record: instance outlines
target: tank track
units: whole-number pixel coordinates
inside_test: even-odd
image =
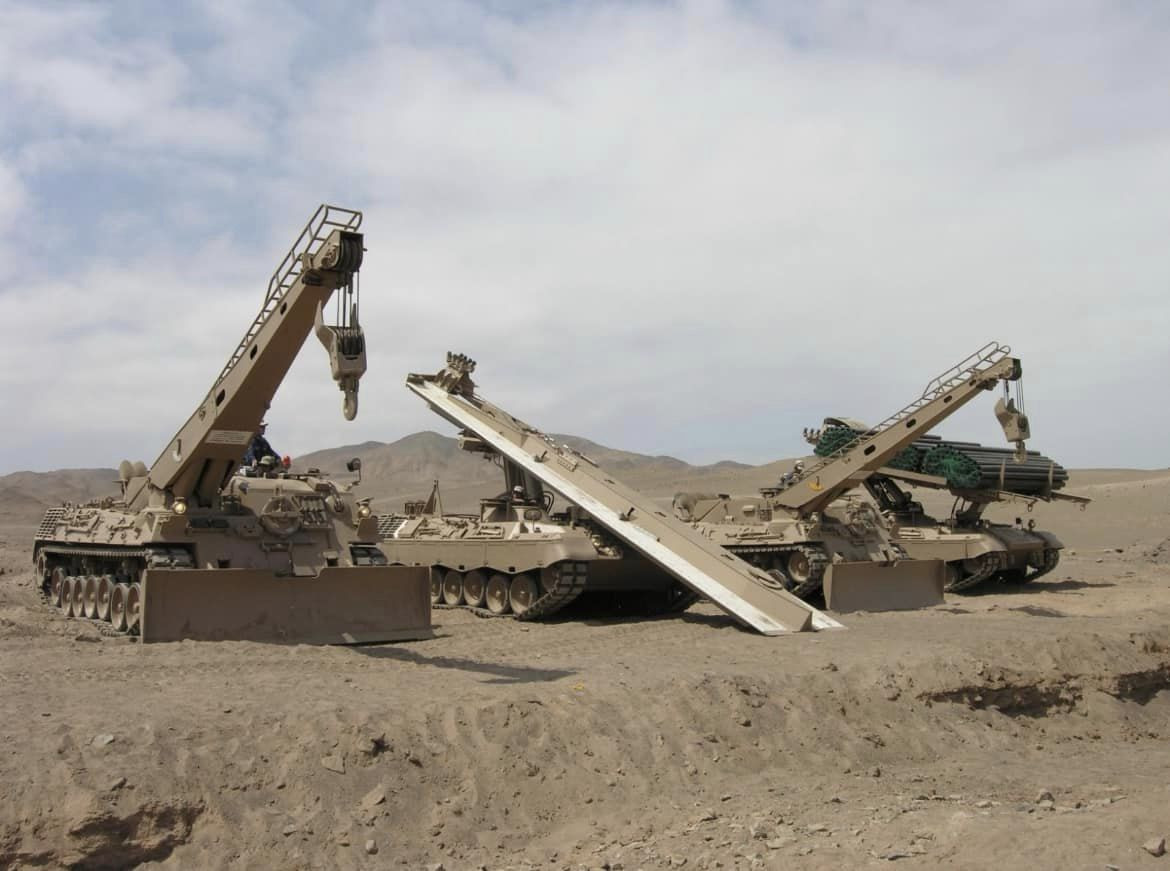
[[[587,584],[588,564],[583,562],[565,562],[557,565],[558,577],[556,585],[539,598],[522,614],[516,615],[519,620],[537,620],[551,615],[564,608],[577,598],[585,589]]]
[[[452,605],[441,600],[432,602],[432,608],[446,610],[464,610],[485,618],[508,618],[526,621],[537,621],[554,615],[569,605],[587,590],[588,582],[588,563],[568,561],[557,566],[559,570],[557,584],[532,603],[521,615],[511,611],[495,612],[483,606],[472,606],[465,603]],[[701,599],[702,595],[679,583],[675,583],[659,600],[644,610],[645,616],[657,616],[681,613]]]
[[[1001,573],[999,578],[1003,583],[1020,584],[1029,583],[1051,572],[1058,566],[1060,559],[1060,550],[1053,548],[1045,548],[1042,553],[1042,562],[1041,566],[1034,568],[1030,571],[1026,568],[1022,570],[1011,570]]]
[[[142,588],[139,581],[143,572],[152,567],[190,567],[194,565],[192,554],[186,547],[162,544],[144,547],[132,546],[89,546],[47,541],[36,547],[41,592],[44,602],[67,619],[83,619],[96,627],[103,636],[138,635],[140,630]],[[93,596],[84,593],[91,585]]]
[[[558,574],[556,585],[534,601],[524,613],[518,614],[511,611],[495,612],[483,606],[473,606],[465,603],[451,604],[441,601],[432,601],[432,607],[445,610],[465,610],[486,618],[509,618],[529,621],[543,619],[566,607],[586,590],[588,564],[583,562],[569,562],[557,564]]]
[[[729,551],[762,570],[777,569],[785,576],[784,586],[787,591],[800,598],[806,600],[816,596],[822,589],[824,576],[829,563],[828,554],[819,546],[808,544],[800,545],[749,545],[745,546],[733,545],[726,547]],[[809,576],[805,581],[797,583],[788,576],[786,565],[788,558],[796,552],[803,553],[809,563]]]
[[[38,553],[49,554],[68,557],[76,556],[103,559],[129,559],[134,558],[144,560],[148,559],[153,553],[152,549],[133,547],[121,547],[107,548],[67,545],[44,544],[38,549]]]
[[[971,574],[961,577],[944,587],[945,591],[955,593],[967,591],[983,583],[993,576],[1007,568],[1007,554],[1000,552],[990,552],[979,556],[980,564],[977,570]]]
[[[68,620],[77,619],[92,625],[101,636],[114,638],[139,635],[141,626],[141,585],[116,581],[109,577],[66,575],[64,579],[63,589],[59,592],[53,589],[53,580],[51,576],[41,584],[42,601],[46,607]],[[87,596],[72,593],[74,584],[84,585],[92,578],[96,581],[107,580],[108,590],[104,605],[99,606]]]

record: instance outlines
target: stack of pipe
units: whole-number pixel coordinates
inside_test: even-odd
[[[886,465],[894,468],[944,477],[950,486],[959,489],[997,489],[1023,494],[1034,494],[1062,488],[1068,480],[1067,470],[1058,463],[1035,451],[1028,451],[1023,462],[1016,462],[1014,449],[989,447],[973,442],[944,440],[937,436],[928,435],[917,440]],[[814,449],[818,456],[827,456],[864,433],[846,427],[830,426],[824,430]]]

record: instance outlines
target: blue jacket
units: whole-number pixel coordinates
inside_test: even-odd
[[[281,457],[277,453],[271,446],[263,434],[258,432],[254,436],[245,455],[243,462],[245,466],[251,466],[257,464],[265,457],[272,457],[279,461]]]

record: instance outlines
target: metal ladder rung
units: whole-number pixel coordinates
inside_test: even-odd
[[[247,348],[259,333],[263,325],[276,309],[277,305],[294,285],[303,272],[302,258],[304,254],[314,255],[334,229],[356,231],[362,223],[362,213],[323,203],[306,224],[272,275],[262,307],[259,313],[216,380],[216,384],[222,381],[243,356]]]
[[[1010,353],[1010,346],[991,342],[930,381],[920,396],[864,434],[843,445],[805,471],[800,480],[810,476],[845,454],[866,444],[914,412],[928,404],[936,397],[975,374],[998,362]]]

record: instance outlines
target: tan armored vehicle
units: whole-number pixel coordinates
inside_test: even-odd
[[[883,468],[866,480],[866,489],[879,506],[895,542],[916,560],[943,560],[947,565],[947,592],[964,592],[988,581],[1025,584],[1057,568],[1063,543],[1051,532],[1035,528],[1035,521],[996,524],[982,515],[991,503],[1008,502],[1031,509],[1037,501],[1069,501],[1085,507],[1090,499],[1056,491],[1069,477],[1062,466],[1028,451],[1028,460],[1014,468],[1007,467],[1007,460],[1000,457],[1000,470],[982,479],[986,486],[958,487],[946,476],[916,472],[908,468]],[[922,505],[898,483],[948,492],[954,498],[949,515],[940,521],[926,512]],[[995,457],[995,449],[973,444],[936,440],[923,442],[928,451],[940,449],[971,453],[972,457]],[[1026,471],[1027,463],[1047,469],[1040,478]],[[825,425],[840,425],[840,418],[826,418]],[[977,482],[966,478],[962,483]]]
[[[969,498],[957,495],[950,515],[944,520],[936,519],[925,512],[922,505],[896,483],[893,476],[878,473],[865,484],[888,521],[892,537],[913,558],[943,559],[947,565],[946,592],[964,592],[992,579],[1016,583],[1028,582],[1052,571],[1058,565],[1062,543],[1053,533],[1035,529],[1035,523],[1010,525],[988,521],[980,516],[989,504],[1004,498],[995,494],[970,494]]]
[[[366,368],[364,335],[358,322],[357,274],[364,255],[360,213],[323,205],[309,222],[272,277],[261,310],[203,400],[149,470],[143,463],[121,463],[121,498],[48,510],[34,540],[34,560],[47,596],[69,616],[99,621],[117,631],[139,634],[144,642],[187,638],[339,643],[426,637],[430,635],[429,573],[425,569],[389,566],[377,543],[377,525],[366,503],[355,499],[350,489],[318,475],[287,475],[270,456],[248,468],[240,468],[276,389],[313,328],[329,352],[332,374],[344,393],[343,409],[348,420],[356,416],[358,380]],[[338,323],[326,325],[322,307],[338,292]]]
[[[925,574],[927,587],[937,567],[926,561],[918,564],[903,563],[907,555],[894,541],[871,503],[850,494],[837,499],[822,511],[804,520],[774,499],[779,488],[763,488],[759,497],[681,493],[674,496],[673,509],[677,518],[692,524],[712,541],[767,572],[793,594],[805,599],[819,595],[828,565],[836,559],[838,578],[846,571],[868,570],[870,566],[887,568],[889,577],[914,585],[913,574]]]
[[[1010,357],[1010,348],[993,342],[931,381],[919,397],[876,427],[850,432],[850,438],[839,440],[806,468],[803,460],[775,487],[762,490],[760,497],[737,498],[683,493],[674,498],[674,512],[710,539],[773,574],[781,584],[803,599],[817,595],[824,586],[830,610],[913,608],[940,601],[946,571],[938,557],[929,553],[912,554],[887,528],[884,520],[866,499],[848,492],[863,483],[936,425],[995,383],[1018,381],[1022,373],[1019,360]],[[1012,439],[1020,444],[1027,438],[1026,419],[1006,400],[996,409]],[[880,587],[869,579],[881,578]],[[880,589],[881,597],[869,593]]]
[[[392,562],[440,567],[442,579],[431,589],[434,601],[527,620],[546,617],[585,597],[606,596],[622,610],[640,613],[682,610],[702,595],[744,624],[764,634],[840,627],[839,623],[783,590],[774,578],[734,557],[664,512],[656,503],[622,484],[592,460],[485,400],[470,377],[476,363],[461,355],[448,354],[447,365],[436,375],[410,375],[406,385],[440,415],[460,428],[462,448],[488,456],[501,466],[505,488],[498,497],[484,500],[477,515],[444,514],[436,487],[427,503],[408,505],[404,513],[380,517],[381,549]]]
[[[475,437],[461,437],[461,448],[486,454],[501,466],[506,487],[497,497],[481,500],[479,514],[444,513],[437,483],[426,503],[406,503],[403,512],[378,517],[382,550],[393,563],[436,566],[431,582],[431,602],[437,606],[469,608],[491,616],[511,615],[524,620],[544,619],[576,603],[604,604],[605,611],[649,616],[685,610],[699,597],[662,568],[629,549],[575,505],[556,506],[555,494]],[[597,602],[606,593],[608,602]]]

